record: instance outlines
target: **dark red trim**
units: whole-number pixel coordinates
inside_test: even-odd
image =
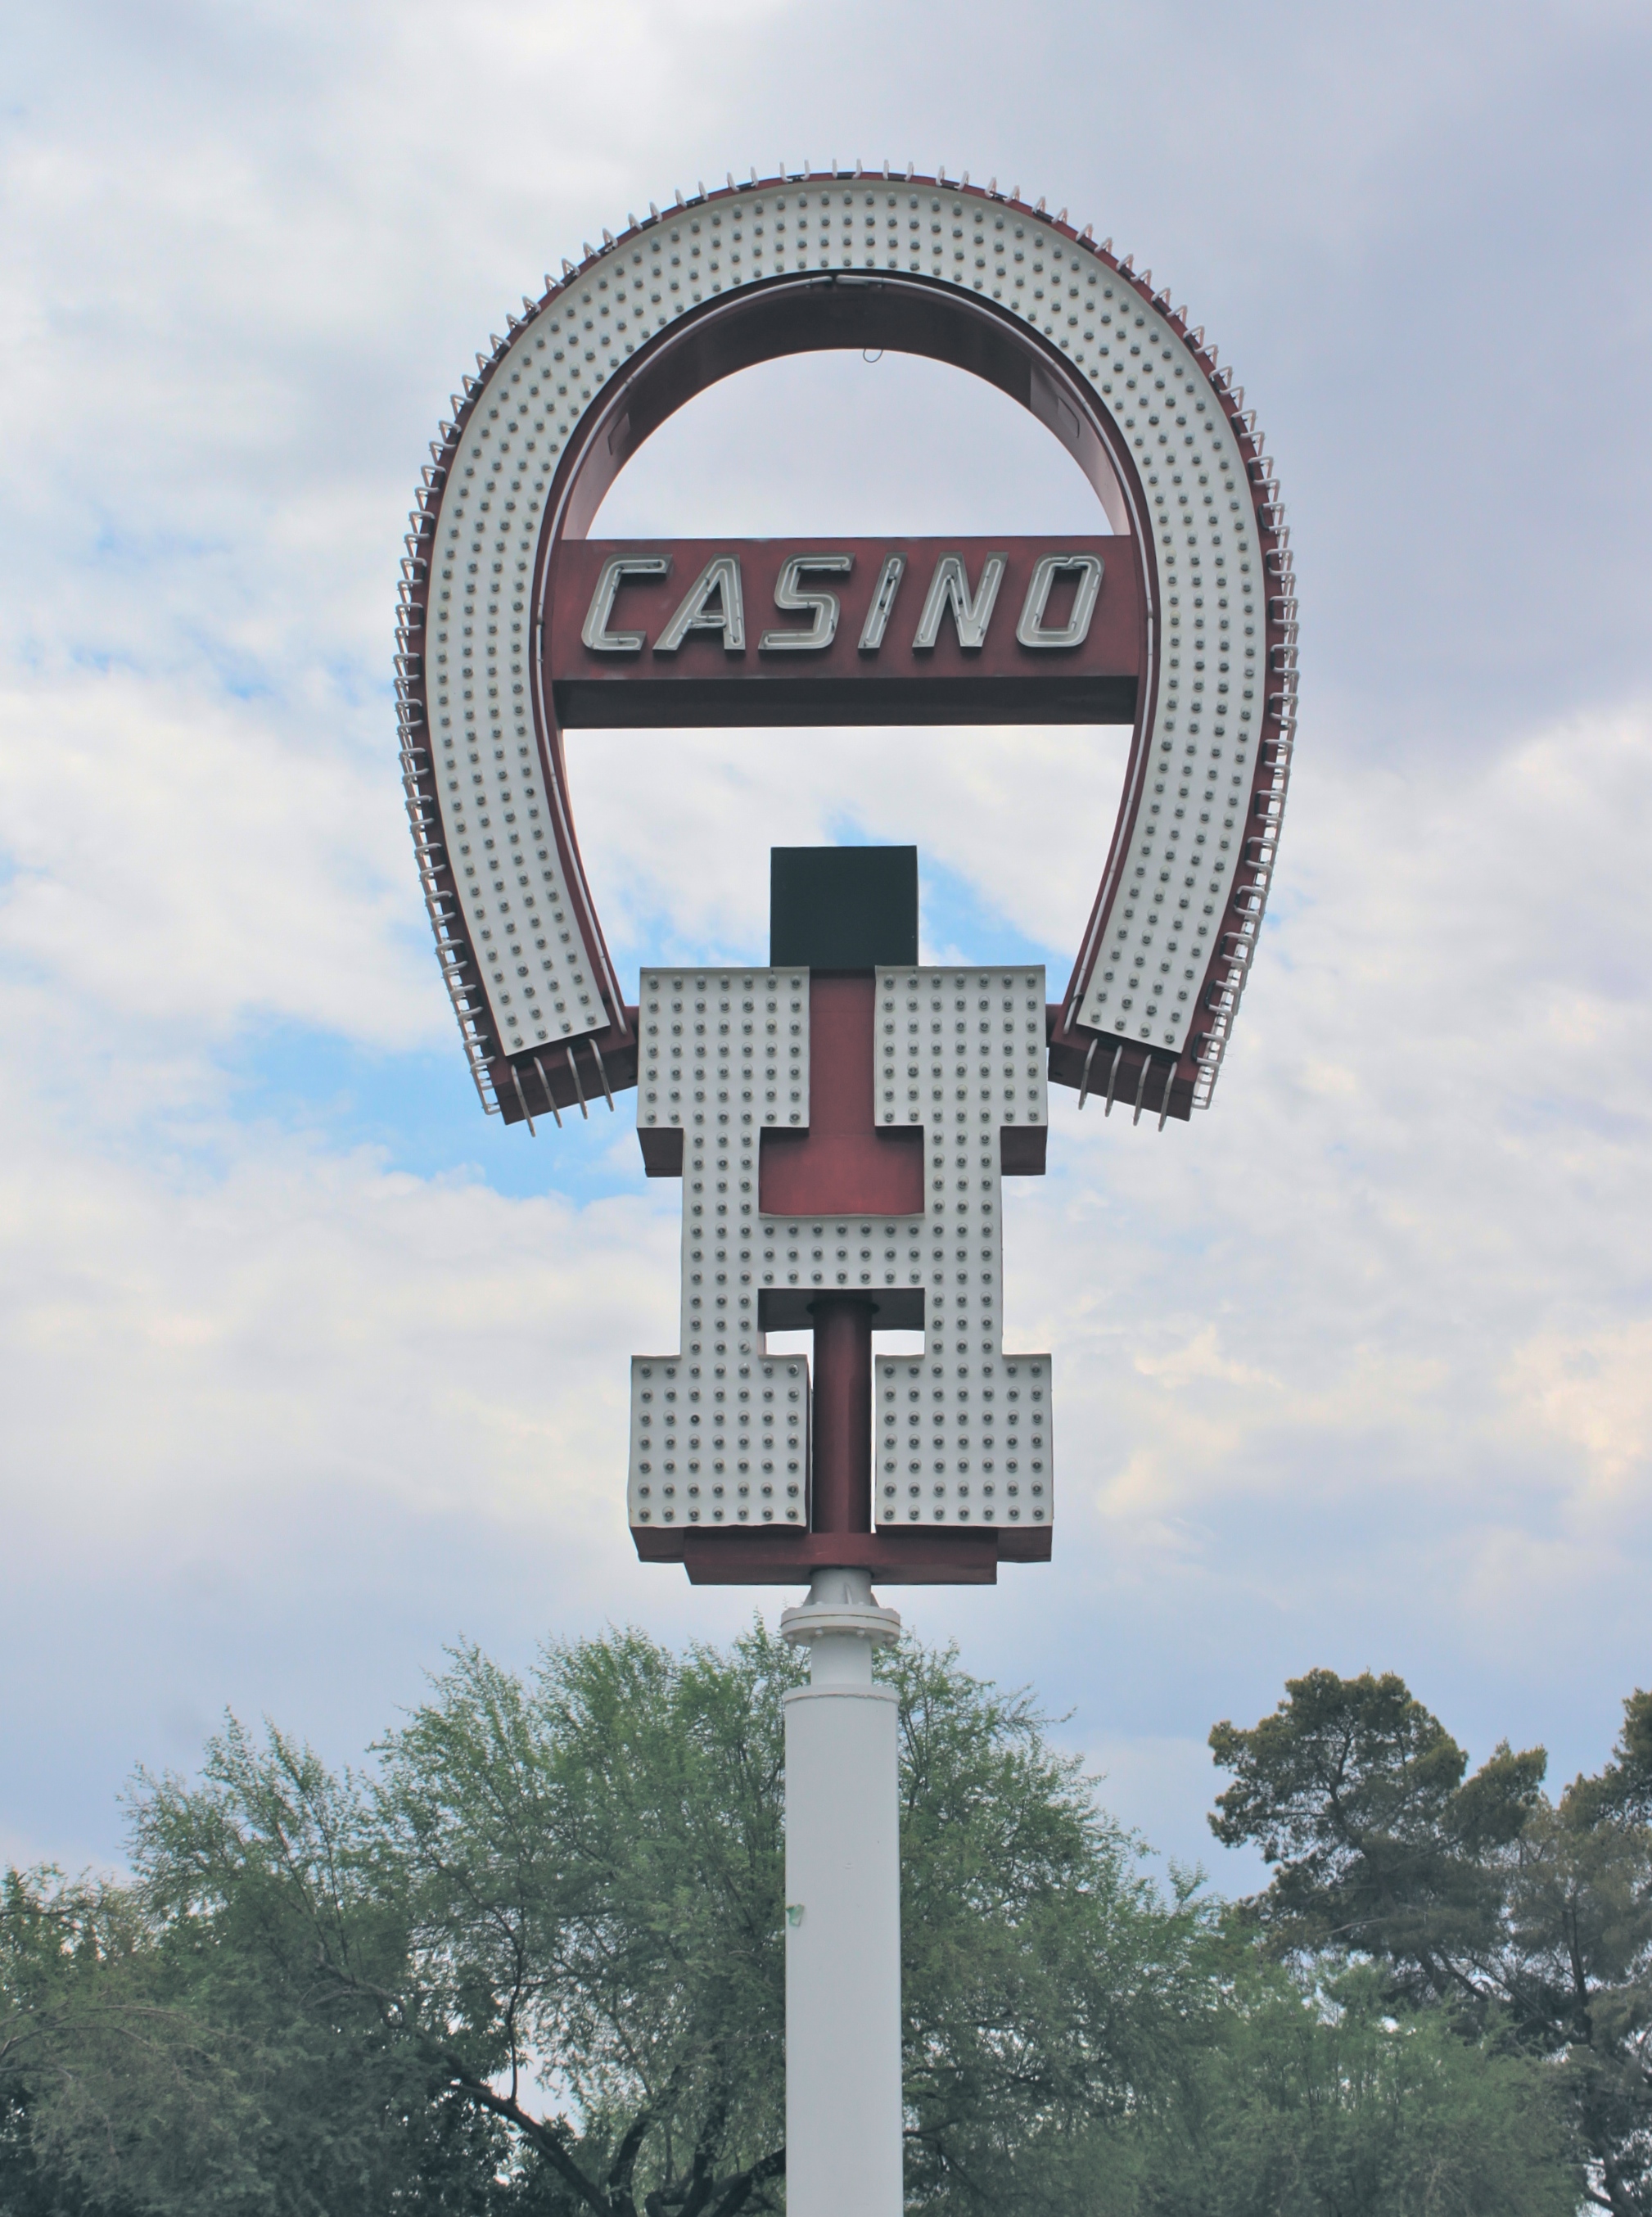
[[[1109,542],[1115,559],[1128,547],[1138,602],[1136,668],[1145,670],[1157,589],[1156,555],[1134,457],[1088,383],[1050,341],[998,304],[921,275],[823,273],[780,276],[700,303],[643,346],[620,374],[597,394],[568,441],[551,492],[535,563],[532,604],[544,636],[557,637],[559,549],[583,534],[619,471],[655,429],[695,395],[746,366],[799,352],[875,346],[947,361],[996,385],[1057,430],[1099,491],[1115,502],[1118,486],[1139,528]],[[603,967],[610,967],[573,833],[560,730],[537,655],[534,661],[534,713],[564,868]],[[1138,680],[1131,761],[1138,761],[1151,689]],[[509,1085],[500,1096],[508,1118],[516,1112]],[[583,623],[589,590],[577,612]]]
[[[1000,1562],[1045,1562],[1051,1559],[1051,1528],[1045,1527],[901,1530],[889,1526],[865,1534],[823,1534],[783,1530],[778,1527],[706,1531],[632,1528],[638,1559],[651,1562],[684,1562],[692,1584],[706,1585],[805,1584],[819,1567],[867,1568],[881,1584],[995,1584]]]
[[[833,1294],[817,1297],[810,1305],[814,1351],[811,1396],[814,1442],[811,1476],[811,1528],[816,1534],[865,1535],[871,1531],[872,1485],[872,1324],[877,1307],[871,1300]]]
[[[558,553],[551,621],[543,631],[542,664],[559,720],[568,727],[989,723],[993,722],[1132,724],[1143,649],[1134,560],[1126,540],[1105,535],[1032,538],[989,538],[564,541]],[[1104,565],[1101,589],[1084,643],[1074,649],[1027,648],[1016,637],[1021,609],[1039,559],[1056,553],[1094,553]],[[746,646],[732,654],[718,634],[691,634],[676,653],[662,657],[651,645],[703,567],[717,554],[736,558],[742,579]],[[994,555],[1006,565],[983,647],[965,650],[949,617],[932,650],[915,646],[914,632],[939,560],[959,553],[972,590]],[[794,555],[836,553],[854,565],[847,573],[804,579],[836,596],[841,611],[831,645],[806,652],[763,651],[763,633],[808,631],[808,622],[777,611],[774,596],[781,566]],[[581,634],[605,562],[626,556],[666,558],[670,573],[625,583],[609,627],[650,639],[638,654],[589,649]],[[884,640],[874,652],[860,646],[864,621],[890,554],[906,562]],[[1070,578],[1052,590],[1045,624],[1058,627],[1072,606]]]
[[[918,1215],[924,1212],[922,1129],[904,1127],[885,1131],[877,1125],[874,1114],[875,981],[872,974],[815,973],[810,985],[810,1120],[804,1133],[766,1127],[759,1139],[759,1210],[766,1215]]]

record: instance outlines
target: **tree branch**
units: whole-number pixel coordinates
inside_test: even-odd
[[[701,2213],[718,2185],[715,2176],[717,2144],[720,2140],[726,2119],[726,2103],[715,2103],[704,2121],[695,2147],[687,2195],[681,2206],[681,2217],[701,2217]]]
[[[622,2196],[627,2210],[635,2208],[631,2184],[644,2140],[661,2104],[650,2102],[641,2109],[621,2141],[608,2172],[607,2183],[610,2208],[616,2196]],[[674,2072],[663,2098],[668,2103],[675,2093],[679,2073]]]
[[[598,2217],[614,2217],[612,2199],[592,2183],[566,2150],[555,2129],[533,2116],[514,2098],[498,2096],[486,2083],[475,2078],[449,2057],[449,2070],[457,2089],[483,2109],[514,2125]]]
[[[709,2217],[734,2217],[745,2205],[754,2189],[771,2178],[785,2176],[786,2152],[781,2147],[761,2158],[747,2171],[728,2183]]]

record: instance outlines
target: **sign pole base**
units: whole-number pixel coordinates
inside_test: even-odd
[[[897,1693],[872,1683],[872,1650],[898,1637],[900,1615],[874,1601],[868,1571],[837,1567],[816,1572],[807,1603],[782,1613],[782,1636],[811,1650],[811,1683],[786,1695],[786,2204],[790,2217],[901,2217],[903,2201]]]

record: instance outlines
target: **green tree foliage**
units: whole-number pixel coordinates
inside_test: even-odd
[[[386,2033],[379,2010],[334,1973],[338,1953],[363,1970],[396,1963],[395,1888],[375,1898],[360,1793],[274,1732],[262,1750],[234,1726],[210,1750],[206,1782],[194,1797],[151,1788],[138,1804],[139,1883],[129,1887],[63,1886],[52,1874],[10,1874],[0,1914],[0,2085],[29,2127],[13,2165],[44,2213],[244,2212],[386,2208],[399,2195],[411,2208],[469,2213],[491,2208],[490,2175],[509,2152],[502,2134],[490,2145],[465,2113],[441,2105],[422,2058]]]
[[[1135,1844],[1098,1806],[1093,1782],[1047,1745],[1041,1720],[1024,1698],[1007,1697],[960,1672],[954,1654],[904,1646],[885,1665],[901,1696],[904,2085],[909,2114],[907,2206],[915,2211],[1045,2212],[1059,2178],[1094,2195],[1097,2127],[1125,2123],[1146,2088],[1168,2083],[1211,1998],[1205,1953],[1211,1921],[1185,1883],[1168,1905],[1140,1871]]]
[[[800,1674],[791,1651],[756,1630],[727,1659],[698,1649],[678,1659],[636,1633],[551,1651],[527,1684],[466,1651],[409,1726],[387,1741],[376,1810],[388,1854],[404,1874],[410,1911],[407,1973],[384,2005],[430,2055],[453,2094],[510,2127],[576,2206],[617,2217],[643,2208],[693,2217],[767,2205],[766,2184],[783,2170],[782,1697]],[[554,2084],[578,2131],[535,2102],[537,2079]]]
[[[782,1708],[798,1660],[758,1627],[730,1652],[669,1653],[634,1633],[552,1649],[523,1677],[465,1649],[363,1776],[334,1774],[286,1734],[226,1728],[194,1782],[140,1778],[133,1800],[133,1880],[104,1887],[13,1874],[0,1905],[0,2213],[22,2217],[733,2217],[783,2208]],[[1532,2052],[1439,2010],[1388,2020],[1391,1992],[1273,1964],[1186,1880],[1164,1894],[1028,1702],[968,1677],[952,1656],[906,1646],[879,1663],[900,1694],[908,2205],[917,2217],[1356,2217],[1363,2211],[1549,2215],[1569,2191],[1548,2066]],[[1602,1825],[1633,1828],[1642,1789],[1629,1754],[1600,1789]],[[1429,1742],[1415,1719],[1399,1741]]]
[[[1434,2010],[1477,2040],[1496,2039],[1556,2063],[1584,2160],[1587,2197],[1617,2217],[1652,2214],[1652,1696],[1631,1695],[1612,1761],[1551,1800],[1542,1788],[1547,1763],[1542,1749],[1515,1754],[1505,1743],[1470,1776],[1464,1751],[1397,1677],[1315,1673],[1289,1683],[1279,1708],[1248,1731],[1218,1724],[1210,1738],[1217,1763],[1234,1775],[1211,1821],[1219,1839],[1258,1844],[1276,1875],[1248,1911],[1274,1952],[1302,1962],[1326,1951],[1379,1961],[1394,2005]]]
[[[1367,1970],[1347,1970],[1322,1988],[1242,1961],[1211,2051],[1177,2105],[1145,2140],[1151,2158],[1138,2206],[1167,2217],[1573,2217],[1578,2199],[1563,2123],[1547,2084],[1528,2060],[1465,2042],[1436,2011],[1392,2017],[1382,1982]]]
[[[8,2217],[117,2217],[79,2192],[58,2161],[42,2115],[73,2113],[96,2041],[92,2018],[114,1967],[128,1951],[131,1921],[113,1889],[66,1883],[55,1869],[27,1878],[9,1870],[0,1883],[0,2209]]]

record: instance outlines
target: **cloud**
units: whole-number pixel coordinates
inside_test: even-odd
[[[1512,1420],[1522,1425],[1536,1422],[1581,1456],[1591,1495],[1607,1504],[1634,1493],[1643,1502],[1652,1498],[1652,1316],[1588,1336],[1540,1335],[1516,1349],[1507,1381]]]
[[[627,1378],[620,1347],[670,1327],[676,1231],[652,1195],[573,1209],[558,1197],[509,1202],[477,1182],[413,1180],[367,1159],[249,1145],[217,1176],[188,1179],[108,1162],[98,1168],[43,1135],[0,1187],[6,1243],[16,1271],[6,1300],[10,1449],[15,1477],[51,1468],[50,1487],[19,1483],[10,1505],[13,1531],[73,1534],[87,1556],[167,1558],[185,1532],[233,1550],[237,1529],[273,1504],[324,1498],[336,1487],[376,1495],[386,1516],[458,1512],[542,1540],[552,1527],[573,1547],[616,1513],[603,1473],[623,1461]]]
[[[974,1636],[1016,1677],[1015,1639],[1038,1655],[1053,1624],[1084,1622],[1099,1579],[1108,1612],[1162,1660],[1193,1616],[1211,1647],[1188,1701],[1224,1707],[1217,1633],[1292,1667],[1421,1654],[1448,1670],[1526,1605],[1545,1574],[1583,1597],[1623,1675],[1634,1669],[1623,1554],[1644,1544],[1648,1486],[1625,1447],[1644,1427],[1643,1004],[1612,945],[1575,914],[1578,886],[1610,908],[1645,837],[1627,771],[1642,726],[1577,721],[1418,802],[1388,777],[1324,771],[1298,797],[1279,904],[1213,1113],[1163,1133],[1058,1100],[1048,1180],[1013,1188],[1007,1213],[1008,1342],[1055,1351],[1062,1508],[1059,1564]],[[627,1357],[674,1343],[678,1188],[651,1186],[580,1207],[553,1192],[528,1201],[221,1122],[211,1164],[53,1132],[15,1087],[3,1206],[10,1288],[3,1324],[15,1542],[93,1574],[172,1585],[193,1561],[179,1607],[211,1621],[223,1577],[260,1589],[259,1613],[290,1624],[294,1545],[379,1524],[451,1548],[453,1531],[540,1567],[544,1621],[591,1621],[643,1607],[681,1622],[735,1621],[743,1607],[639,1583],[620,1525]],[[774,824],[780,778],[743,775],[743,744],[702,736],[695,791],[737,853]],[[692,847],[632,832],[636,886],[686,933],[718,923]],[[1618,1010],[1589,1090],[1553,1085],[1577,1005]],[[1014,905],[1010,859],[989,849],[957,857],[988,904]],[[589,767],[595,823],[637,781],[613,755]],[[1162,1733],[1165,1689],[1131,1681],[1124,1724]],[[971,818],[969,775],[942,784],[941,826]],[[323,1647],[354,1658],[383,1601],[358,1628],[330,1623]],[[543,1141],[552,1169],[600,1142],[583,1131]],[[428,1596],[420,1652],[455,1628]],[[907,1607],[932,1632],[950,1606],[918,1596]],[[385,1683],[392,1659],[375,1653],[363,1679]],[[1047,1656],[1057,1695],[1076,1664]]]
[[[1087,1129],[1084,1167],[1065,1172],[1067,1228],[1129,1254],[1131,1287],[1093,1296],[1086,1313],[1096,1334],[1110,1333],[1109,1393],[1143,1410],[1143,1442],[1109,1498],[1182,1500],[1223,1482],[1299,1485],[1305,1458],[1316,1462],[1316,1491],[1450,1485],[1472,1516],[1484,1486],[1529,1485],[1556,1504],[1574,1504],[1590,1483],[1575,1459],[1538,1447],[1530,1419],[1539,1409],[1551,1434],[1582,1438],[1626,1485],[1641,1417],[1634,1356],[1644,1310],[1646,985],[1625,959],[1625,936],[1645,914],[1638,860],[1647,835],[1647,719],[1626,715],[1540,733],[1495,763],[1418,789],[1378,773],[1311,770],[1293,795],[1280,897],[1209,1121],[1106,1163],[1107,1134]],[[1593,1392],[1576,1375],[1587,1349],[1601,1373]]]
[[[0,942],[13,967],[45,980],[89,1028],[136,1028],[207,1041],[252,1020],[282,1016],[336,1029],[368,1045],[404,1047],[435,1038],[449,1017],[426,950],[407,929],[408,843],[392,758],[314,742],[268,712],[200,689],[114,670],[0,692],[0,795],[12,873],[0,911]]]
[[[67,6],[21,21],[0,156],[0,380],[7,401],[9,529],[0,547],[1,1390],[7,1412],[0,1619],[7,1843],[110,1852],[115,1785],[135,1755],[188,1763],[225,1699],[356,1752],[461,1628],[521,1659],[539,1633],[636,1615],[672,1636],[728,1631],[750,1605],[631,1563],[620,1516],[626,1362],[671,1334],[678,1191],[643,1183],[616,1124],[525,1139],[430,1107],[428,1058],[457,1054],[410,865],[391,746],[390,603],[410,486],[455,380],[526,288],[649,196],[781,156],[965,162],[1096,220],[1194,304],[1275,434],[1304,580],[1304,738],[1267,941],[1211,1116],[1165,1133],[1058,1102],[1048,1180],[1016,1187],[1007,1210],[1012,1339],[1057,1353],[1059,1560],[989,1591],[897,1596],[915,1623],[1045,1697],[1127,1778],[1137,1821],[1196,1842],[1207,1726],[1271,1708],[1287,1669],[1397,1665],[1463,1736],[1553,1738],[1558,1771],[1598,1761],[1646,1661],[1649,744],[1644,533],[1645,13],[1623,6],[1344,15],[1288,5],[1255,24],[1199,3],[1050,9],[1019,44],[983,9],[808,11],[778,0],[576,9],[385,7]],[[586,854],[621,965],[759,951],[768,844],[854,834],[920,843],[932,950],[1047,956],[1058,984],[1094,889],[1122,763],[1116,733],[576,734],[571,765]],[[609,504],[613,528],[1067,528],[1071,470],[998,395],[894,361],[794,363],[723,387],[652,442]],[[334,1104],[372,1066],[373,1145]]]

